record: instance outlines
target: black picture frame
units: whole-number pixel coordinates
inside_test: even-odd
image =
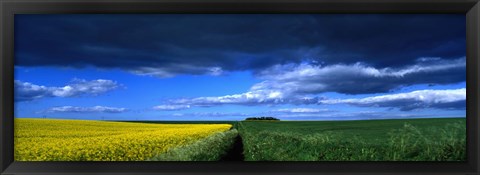
[[[480,5],[478,0],[81,0],[0,0],[1,25],[0,46],[1,73],[0,104],[1,117],[0,124],[0,173],[5,175],[22,174],[20,175],[34,174],[38,175],[65,174],[156,174],[182,175],[193,174],[199,175],[216,174],[229,174],[248,175],[263,174],[267,175],[316,174],[384,174],[461,175],[470,175],[479,174],[479,155],[480,151],[479,138],[479,84],[480,64],[479,60],[480,48]],[[88,14],[152,13],[282,13],[414,13],[418,14],[433,13],[454,13],[466,15],[466,34],[467,48],[466,52],[467,72],[467,148],[468,157],[466,162],[15,162],[13,158],[14,124],[13,120],[14,102],[14,14]]]

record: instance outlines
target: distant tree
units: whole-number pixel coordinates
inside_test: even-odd
[[[244,119],[248,121],[253,120],[267,120],[273,121],[277,121],[281,120],[273,117],[268,117],[264,116],[262,117],[251,117]]]

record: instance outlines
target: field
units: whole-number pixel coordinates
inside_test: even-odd
[[[244,121],[240,122],[230,121],[204,121],[188,122],[184,121],[138,122],[77,121],[73,120],[29,119],[15,119],[15,157],[16,161],[47,160],[89,160],[114,161],[137,160],[162,161],[216,161],[220,160],[255,161],[462,161],[466,160],[466,123],[464,118],[445,118],[439,119],[372,120],[356,121]]]
[[[465,119],[457,118],[447,119],[420,119],[398,120],[373,120],[357,121],[287,122],[241,122],[239,129],[243,139],[245,160],[251,161],[356,161],[441,161],[466,160],[466,140]]]
[[[137,123],[115,122],[91,121],[65,120],[35,119],[15,119],[15,160],[20,161],[137,161],[150,159],[160,154],[165,152],[171,148],[190,144],[215,134],[229,130],[232,125],[228,124],[153,124]]]

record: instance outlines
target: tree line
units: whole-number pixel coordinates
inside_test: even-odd
[[[273,117],[250,117],[245,119],[246,120],[273,120],[277,121],[281,120]]]

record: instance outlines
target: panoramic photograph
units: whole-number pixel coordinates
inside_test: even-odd
[[[466,161],[466,22],[464,14],[60,14],[15,14],[14,93],[14,161]]]

